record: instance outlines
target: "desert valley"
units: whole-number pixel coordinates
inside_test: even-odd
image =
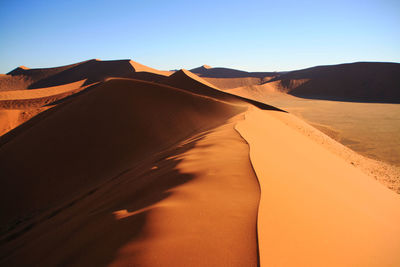
[[[365,62],[315,67],[291,72],[249,72],[226,68],[214,68],[206,65],[189,70],[160,71],[131,60],[104,60],[94,59],[66,66],[32,69],[22,66],[0,76],[0,266],[400,266],[400,83],[400,64]]]

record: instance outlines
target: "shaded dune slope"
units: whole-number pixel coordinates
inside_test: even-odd
[[[189,70],[193,73],[201,77],[216,78],[240,78],[253,77],[257,78],[272,77],[277,75],[277,73],[275,72],[248,72],[234,69],[226,68],[213,68],[209,66],[205,65],[203,65],[203,66]]]
[[[41,80],[31,85],[30,88],[39,88],[59,85],[65,83],[75,82],[83,79],[87,79],[85,84],[90,84],[96,82],[104,81],[106,78],[115,77],[134,78],[142,80],[157,81],[168,75],[162,71],[158,71],[149,67],[142,65],[131,60],[112,60],[108,61],[90,60],[71,68],[57,74]]]
[[[276,72],[249,72],[238,70],[226,68],[213,68],[204,64],[203,66],[189,70],[193,73],[221,89],[229,89],[243,86],[247,86],[258,85],[271,79],[280,74]]]
[[[25,89],[35,89],[56,86],[75,82],[86,79],[86,85],[96,82],[104,81],[108,77],[121,77],[152,81],[160,81],[164,76],[168,76],[173,72],[165,71],[160,71],[141,64],[131,60],[118,60],[102,61],[97,59],[93,59],[61,67],[31,69],[21,66],[8,73],[0,76],[0,91],[18,90]]]
[[[169,85],[189,91],[196,94],[203,95],[211,97],[225,101],[242,102],[249,103],[258,107],[262,109],[266,109],[279,110],[279,109],[269,105],[242,97],[231,94],[220,90],[215,86],[194,74],[189,71],[183,69],[176,72],[164,80],[164,83]]]
[[[11,138],[0,147],[1,191],[1,265],[49,265],[64,264],[88,266],[109,264],[116,266],[130,264],[145,266],[153,266],[168,263],[178,266],[190,266],[194,264],[213,266],[257,266],[256,217],[259,194],[259,188],[248,158],[248,146],[232,127],[246,108],[225,103],[170,87],[147,82],[124,79],[112,79],[68,102],[40,114],[35,123]]]
[[[277,87],[281,90],[290,94],[301,97],[332,100],[349,101],[381,102],[396,103],[400,103],[400,81],[398,78],[400,75],[400,63],[382,63],[360,62],[355,63],[326,66],[319,66],[307,69],[289,72],[271,80],[273,82],[278,81]]]

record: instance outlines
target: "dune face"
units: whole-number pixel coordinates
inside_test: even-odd
[[[383,63],[361,62],[356,63],[326,66],[320,66],[302,70],[294,71],[279,76],[271,81],[279,81],[279,89],[280,89],[293,95],[308,98],[326,99],[333,100],[367,102],[400,103],[400,83],[398,80],[400,73],[400,63]]]
[[[283,112],[273,116],[274,111],[262,111],[256,110],[246,114],[246,119],[235,126],[250,145],[250,157],[261,186],[261,196],[258,220],[258,231],[261,266],[400,266],[400,258],[398,254],[400,250],[400,196],[384,187],[349,164],[314,142],[305,135],[293,130],[285,123],[292,123],[286,119],[284,124],[279,118],[289,116]]]

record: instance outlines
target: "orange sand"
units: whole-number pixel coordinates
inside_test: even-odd
[[[259,187],[248,157],[248,146],[233,128],[235,121],[244,117],[232,117],[244,111],[244,107],[235,106],[170,87],[145,82],[123,79],[112,79],[64,104],[42,113],[36,123],[10,139],[0,147],[0,166],[5,178],[1,180],[0,191],[2,238],[0,244],[0,264],[5,266],[20,265],[74,265],[91,266],[106,265],[125,266],[129,263],[135,266],[173,265],[178,266],[257,266],[257,246],[256,223],[259,195]]]
[[[289,114],[266,104],[250,100],[267,92],[274,94],[282,83],[280,79],[263,85],[258,84],[278,73],[251,73],[229,69],[205,66],[195,69],[201,77],[189,71],[162,72],[129,60],[105,61],[92,60],[58,68],[42,69],[18,68],[0,78],[0,97],[0,130],[13,127],[27,121],[0,138],[0,266],[9,266],[256,266],[400,266],[400,197],[361,172],[357,164],[351,165],[343,146]],[[287,82],[292,86],[301,86],[297,80]],[[30,87],[43,89],[13,91]],[[220,91],[237,85],[242,87]]]
[[[261,197],[258,220],[258,229],[261,266],[399,266],[400,237],[400,196],[388,189],[302,134],[294,130],[272,115],[274,111],[254,110],[246,114],[246,120],[237,124],[236,128],[250,145],[250,157],[261,186]],[[279,116],[285,116],[282,112]]]

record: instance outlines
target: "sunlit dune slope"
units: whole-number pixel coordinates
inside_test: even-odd
[[[23,123],[29,120],[38,114],[65,100],[70,96],[82,91],[85,90],[85,86],[81,86],[84,84],[85,80],[58,86],[39,89],[7,91],[0,91],[0,136],[8,132]]]
[[[251,161],[260,182],[261,192],[258,221],[258,232],[261,266],[399,266],[400,237],[400,196],[364,174],[352,165],[335,155],[300,132],[290,127],[291,121],[288,113],[254,110],[246,114],[246,119],[238,123],[236,127],[249,144]]]
[[[27,90],[4,91],[0,91],[0,108],[14,109],[18,109],[29,107],[37,106],[41,106],[47,104],[74,93],[85,83],[85,80],[81,80],[73,83],[56,86],[37,89]]]
[[[355,63],[325,66],[319,66],[297,71],[293,71],[279,76],[271,81],[279,81],[279,88],[284,91],[296,96],[311,98],[326,99],[348,101],[382,102],[395,103],[400,103],[400,81],[398,78],[400,75],[400,63],[386,63],[360,62]]]

